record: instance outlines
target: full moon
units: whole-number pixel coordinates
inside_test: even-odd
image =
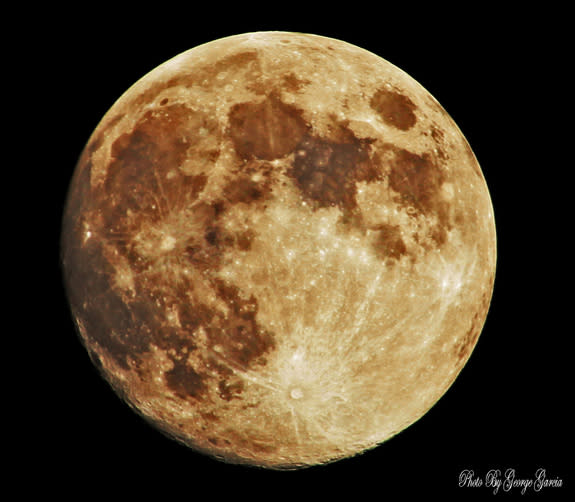
[[[158,430],[198,451],[228,462],[278,469],[293,469],[340,460],[379,445],[421,418],[445,393],[468,360],[484,324],[492,295],[496,261],[496,235],[492,204],[483,173],[463,134],[440,104],[414,79],[382,58],[346,42],[315,35],[285,32],[257,32],[228,37],[193,48],[160,65],[129,88],[103,117],[86,144],[72,177],[63,218],[61,258],[68,299],[78,333],[92,360],[118,395]]]

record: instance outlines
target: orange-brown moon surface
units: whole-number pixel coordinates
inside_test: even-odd
[[[313,35],[284,32],[257,32],[220,39],[184,52],[153,70],[127,90],[105,115],[86,144],[71,181],[62,229],[62,262],[69,303],[80,336],[93,361],[116,392],[155,427],[196,450],[230,462],[285,469],[330,462],[372,448],[417,421],[446,392],[468,359],[484,324],[492,294],[496,260],[496,235],[491,201],[483,174],[468,143],[449,115],[425,89],[403,71],[370,52],[338,40]]]

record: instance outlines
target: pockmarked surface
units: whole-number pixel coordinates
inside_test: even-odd
[[[492,293],[496,259],[495,225],[490,197],[481,169],[466,140],[449,115],[424,88],[398,68],[370,52],[337,40],[306,34],[263,32],[229,37],[194,48],[161,65],[132,86],[106,114],[87,143],[71,182],[62,231],[62,258],[69,301],[81,337],[93,361],[118,394],[160,430],[195,449],[226,460],[275,468],[294,468],[332,461],[376,446],[418,420],[449,388],[469,357],[484,324]]]

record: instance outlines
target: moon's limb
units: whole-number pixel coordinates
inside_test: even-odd
[[[492,292],[496,257],[495,225],[489,193],[479,165],[461,132],[433,97],[408,75],[379,57],[344,42],[312,35],[271,32],[228,37],[187,51],[143,77],[118,100],[96,128],[79,161],[70,189],[62,234],[62,255],[71,307],[87,350],[113,388],[155,425],[189,446],[227,460],[278,468],[290,468],[332,461],[378,445],[418,419],[444,394],[468,359],[483,326]]]

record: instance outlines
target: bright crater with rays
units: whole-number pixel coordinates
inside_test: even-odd
[[[157,428],[190,447],[227,461],[288,470],[341,459],[379,445],[422,417],[447,390],[467,361],[483,327],[492,293],[496,258],[495,224],[488,190],[481,169],[464,136],[444,109],[416,81],[380,57],[345,42],[312,35],[264,31],[226,38],[186,51],[142,78],[113,105],[88,141],[71,182],[62,235],[62,259],[71,309],[81,338],[95,364],[117,393]]]

